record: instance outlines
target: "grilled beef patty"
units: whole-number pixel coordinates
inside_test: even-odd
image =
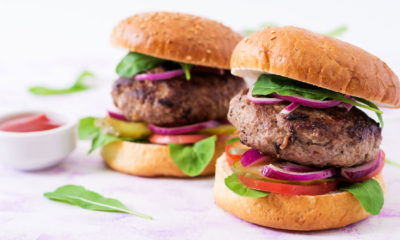
[[[305,165],[320,167],[330,166],[339,167],[347,167],[361,164],[372,161],[377,157],[381,140],[381,129],[377,123],[360,110],[354,107],[349,111],[338,107],[322,109],[316,109],[305,107],[300,107],[287,115],[279,114],[281,110],[287,106],[288,102],[273,104],[256,104],[247,100],[246,95],[249,89],[245,89],[230,101],[228,120],[240,131],[239,136],[242,143],[258,150],[263,153]]]

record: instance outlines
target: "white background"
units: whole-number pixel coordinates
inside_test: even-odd
[[[248,28],[256,28],[266,22],[282,25],[295,25],[319,32],[327,32],[341,25],[347,25],[349,30],[339,38],[364,48],[384,60],[396,73],[400,74],[400,18],[398,1],[216,1],[151,1],[14,1],[0,0],[0,112],[24,108],[57,109],[75,114],[78,118],[85,115],[102,115],[111,102],[109,92],[112,81],[116,79],[115,66],[126,51],[110,47],[109,38],[112,28],[120,20],[138,12],[161,10],[188,12],[218,20],[238,31]],[[56,169],[34,173],[19,173],[0,166],[0,239],[111,239],[135,238],[140,239],[173,239],[250,238],[273,237],[277,239],[320,237],[343,238],[355,238],[396,239],[395,233],[399,234],[400,213],[397,209],[400,198],[398,193],[400,169],[389,165],[385,169],[388,185],[388,193],[383,214],[342,230],[315,233],[311,235],[272,231],[245,223],[216,208],[212,201],[212,178],[195,180],[147,179],[132,177],[112,172],[104,167],[97,153],[87,158],[85,154],[89,144],[81,143],[77,151]],[[92,212],[48,201],[40,195],[66,183],[81,184],[91,189],[122,200],[130,207],[152,215],[157,219],[152,222],[118,214]],[[92,71],[97,77],[92,83],[95,89],[74,95],[50,97],[35,97],[26,92],[29,86],[40,84],[61,87],[70,85],[84,68]],[[386,111],[383,147],[389,159],[400,161],[399,143],[398,139],[400,114],[395,111]]]

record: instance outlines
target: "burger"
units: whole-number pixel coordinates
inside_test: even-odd
[[[128,50],[127,54],[115,68],[119,78],[114,82],[111,93],[115,107],[105,118],[88,117],[81,120],[79,130],[81,139],[93,138],[91,151],[102,146],[101,154],[106,164],[117,171],[140,176],[163,176],[184,177],[215,174],[215,160],[223,153],[226,140],[236,130],[226,120],[230,99],[246,86],[242,78],[230,74],[229,67],[231,54],[237,43],[242,39],[241,35],[220,23],[209,19],[187,14],[168,12],[153,12],[134,15],[120,22],[113,30],[110,42],[115,46]]]
[[[238,129],[240,141],[228,145],[225,152],[217,161],[214,194],[215,203],[226,211],[246,221],[263,226],[280,229],[305,231],[338,228],[357,222],[371,215],[378,214],[383,206],[385,185],[381,174],[385,161],[385,154],[380,148],[383,123],[380,110],[377,106],[392,108],[400,108],[400,87],[398,78],[384,62],[360,48],[336,39],[295,27],[268,27],[243,39],[234,49],[231,61],[232,73],[253,82],[248,89],[243,90],[231,100],[227,119]],[[365,113],[377,113],[380,124],[374,120]]]

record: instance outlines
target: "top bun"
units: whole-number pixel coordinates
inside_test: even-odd
[[[218,22],[208,19],[188,14],[168,12],[151,12],[134,15],[120,22],[113,30],[111,37],[111,43],[115,46],[128,49],[128,50],[164,59],[193,64],[218,68],[230,69],[230,57],[233,50],[236,45],[243,37],[231,29]]]
[[[311,32],[297,27],[287,26],[285,27],[272,27],[266,28],[245,38],[236,46],[231,59],[232,74],[254,80],[263,73],[269,73],[279,75],[342,93],[370,100],[383,107],[400,108],[400,84],[398,78],[385,63],[375,56],[357,47],[334,38]]]

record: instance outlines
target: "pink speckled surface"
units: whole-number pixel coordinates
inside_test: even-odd
[[[167,1],[130,1],[126,0],[104,1],[69,1],[62,3],[58,1],[0,1],[0,27],[2,31],[0,49],[0,114],[8,111],[28,108],[61,110],[74,115],[78,118],[89,115],[102,116],[111,102],[109,94],[111,84],[115,77],[115,66],[126,52],[109,46],[109,35],[114,24],[124,17],[138,12],[158,9],[189,12],[220,20],[238,30],[259,25],[264,22],[272,22],[284,25],[296,25],[323,32],[342,24],[349,25],[349,31],[341,38],[364,48],[380,57],[396,72],[400,74],[400,35],[397,30],[400,19],[398,1],[386,1],[378,4],[362,0],[348,1],[341,0],[335,1],[276,1],[218,1],[204,0],[200,2],[171,0]],[[12,240],[151,239],[324,239],[400,239],[400,168],[387,164],[383,172],[388,187],[384,208],[379,215],[341,229],[309,233],[280,231],[260,227],[243,221],[224,212],[214,204],[212,194],[213,178],[185,179],[157,178],[153,179],[130,176],[111,171],[103,164],[98,152],[88,156],[89,142],[80,142],[78,148],[63,162],[55,168],[34,172],[18,172],[0,165],[0,240]],[[147,220],[124,214],[88,211],[80,208],[48,200],[43,196],[43,192],[52,191],[63,184],[78,184],[105,196],[119,199],[130,208],[153,216],[155,220]],[[70,85],[83,68],[94,72],[98,77],[90,83],[95,87],[88,91],[72,95],[48,97],[38,97],[28,94],[27,87],[37,84],[59,87]],[[385,110],[385,124],[382,147],[389,159],[400,163],[400,110]]]

